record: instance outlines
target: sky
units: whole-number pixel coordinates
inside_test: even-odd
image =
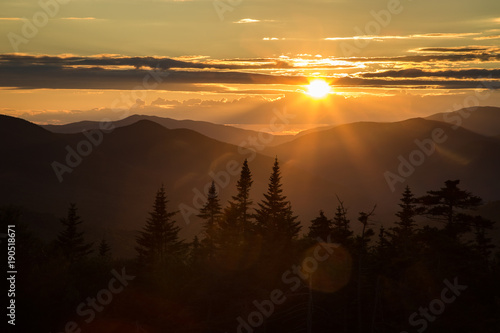
[[[277,110],[291,114],[287,130],[292,132],[320,125],[330,125],[355,121],[394,121],[479,105],[500,106],[500,2],[496,0],[461,1],[401,0],[196,0],[189,1],[149,0],[1,0],[0,8],[0,113],[19,117],[41,124],[51,123],[60,124],[76,121],[118,119],[134,114],[147,114],[180,119],[202,120],[257,129],[267,124]],[[316,98],[307,93],[309,83],[315,79],[325,80],[332,88],[326,97]]]

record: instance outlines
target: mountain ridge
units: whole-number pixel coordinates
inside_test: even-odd
[[[460,126],[471,131],[488,136],[500,136],[500,108],[485,106],[483,107],[479,107],[465,108],[450,112],[437,113],[424,118],[426,119],[439,121],[451,124],[455,126]]]
[[[243,129],[231,126],[212,123],[211,122],[190,120],[189,119],[179,120],[155,116],[135,114],[120,120],[105,122],[111,124],[116,128],[126,126],[141,120],[148,120],[159,124],[168,129],[175,129],[184,128],[193,130],[216,140],[233,144],[238,145],[252,137],[257,137],[261,132]],[[95,129],[99,128],[101,122],[95,121],[81,121],[62,125],[40,125],[51,132],[64,134],[77,133],[87,130]],[[274,135],[270,134],[272,139],[270,141],[272,145],[283,143],[293,138],[293,135]]]
[[[0,152],[7,162],[0,167],[0,180],[3,185],[0,195],[1,202],[24,205],[31,210],[63,217],[69,202],[76,202],[90,227],[121,230],[127,239],[133,239],[133,231],[140,229],[150,209],[154,193],[162,183],[166,186],[171,209],[182,211],[176,217],[183,230],[183,238],[189,238],[201,231],[200,221],[195,215],[203,201],[203,193],[214,178],[224,206],[234,192],[240,164],[248,157],[254,181],[251,194],[255,204],[263,197],[274,157],[279,157],[284,185],[284,190],[305,228],[321,208],[331,216],[337,203],[337,195],[349,208],[352,215],[378,204],[377,217],[390,222],[404,186],[410,185],[415,195],[424,195],[425,191],[439,188],[446,179],[461,179],[463,187],[488,201],[500,199],[500,189],[490,185],[498,183],[500,163],[500,140],[484,136],[461,127],[454,129],[452,124],[421,118],[415,118],[393,123],[363,122],[340,125],[330,129],[301,135],[289,142],[257,152],[213,139],[190,129],[168,129],[158,123],[144,119],[110,130],[71,134],[52,133],[31,123],[11,117],[0,117],[0,129],[4,136],[0,144]],[[425,160],[400,182],[396,182],[392,192],[385,174],[389,172],[397,176],[402,159],[409,160],[416,150]],[[442,131],[432,153],[422,152],[435,137],[436,130]],[[63,173],[59,182],[54,167],[55,162],[72,170]],[[124,247],[119,253],[131,254],[133,249]],[[87,155],[83,148],[90,145],[91,149]],[[73,162],[70,166],[67,159],[70,154]],[[86,154],[78,158],[79,150]]]
[[[203,201],[203,193],[214,178],[220,192],[223,205],[235,194],[235,187],[239,174],[239,166],[247,157],[254,177],[253,196],[256,202],[262,198],[274,159],[240,147],[212,139],[189,129],[169,129],[145,119],[127,126],[119,127],[108,133],[101,133],[102,137],[94,131],[92,150],[87,156],[79,156],[78,150],[91,140],[84,134],[58,134],[47,132],[52,139],[51,144],[39,146],[34,145],[27,147],[21,155],[16,148],[16,137],[12,138],[13,144],[0,143],[0,151],[11,163],[0,166],[0,180],[4,186],[0,192],[0,201],[17,205],[23,205],[31,210],[62,217],[69,203],[76,202],[88,228],[106,228],[116,230],[125,230],[129,238],[131,231],[141,229],[151,207],[154,194],[161,184],[165,184],[172,209],[181,211],[176,217],[184,238],[191,238],[201,231],[200,220],[195,216]],[[305,224],[308,220],[307,216],[332,198],[336,192],[349,199],[356,197],[332,182],[320,182],[318,177],[285,166],[283,171],[285,193],[294,204],[294,208],[302,217]],[[319,191],[317,195],[311,194],[306,201],[300,200],[301,192],[309,184],[318,184]],[[133,254],[133,248],[119,249],[120,253]],[[326,200],[319,195],[335,188]],[[0,129],[7,125],[0,121]],[[22,129],[16,136],[23,137]],[[59,171],[60,181],[55,170]]]

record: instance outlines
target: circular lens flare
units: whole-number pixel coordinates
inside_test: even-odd
[[[319,243],[305,251],[301,267],[310,288],[317,291],[332,293],[338,291],[348,284],[351,278],[352,268],[352,258],[348,250],[339,244],[325,243]]]
[[[307,88],[308,89],[307,94],[315,98],[323,98],[327,96],[330,93],[331,89],[330,85],[325,81],[321,79],[316,79],[311,81]]]

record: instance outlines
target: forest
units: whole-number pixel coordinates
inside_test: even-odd
[[[500,332],[500,252],[491,236],[495,222],[477,215],[475,210],[484,203],[481,198],[460,187],[460,180],[446,180],[424,193],[415,193],[407,186],[394,210],[394,221],[376,222],[377,206],[361,212],[349,212],[349,204],[338,197],[331,207],[323,207],[312,221],[299,221],[282,185],[294,180],[282,179],[279,162],[276,157],[269,179],[267,192],[259,195],[252,193],[252,173],[245,159],[236,187],[228,204],[221,202],[216,184],[212,183],[205,204],[197,216],[203,221],[203,232],[189,240],[179,238],[180,224],[175,220],[179,213],[169,207],[169,197],[176,195],[159,183],[157,194],[151,193],[151,208],[136,235],[136,258],[117,258],[105,236],[99,243],[88,243],[85,232],[85,217],[78,214],[78,203],[71,204],[60,222],[60,231],[50,242],[43,240],[22,221],[23,207],[3,206],[0,211],[1,226],[16,225],[18,277],[16,295],[18,329],[24,332],[234,332],[242,333],[269,332]]]

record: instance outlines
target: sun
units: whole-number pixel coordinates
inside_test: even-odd
[[[306,88],[308,89],[307,94],[317,99],[326,97],[329,93],[330,93],[331,89],[330,85],[325,81],[321,79],[313,79]]]

